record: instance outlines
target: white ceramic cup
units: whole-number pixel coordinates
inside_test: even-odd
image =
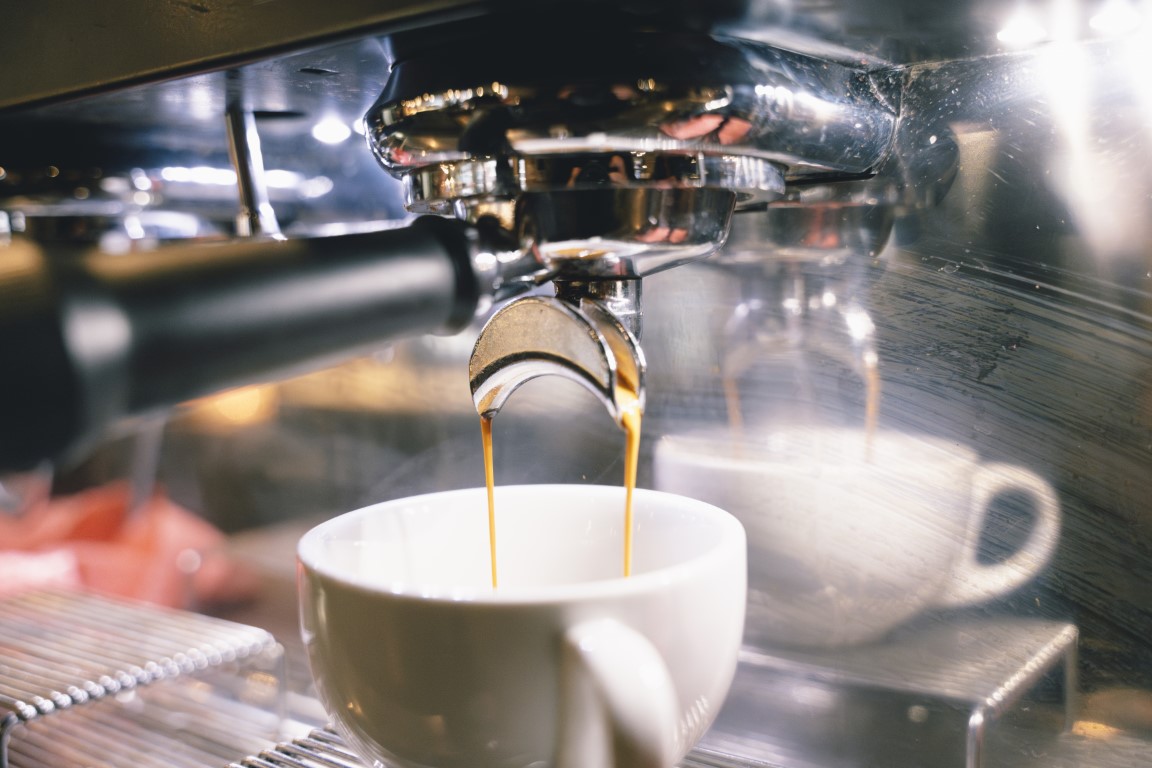
[[[623,577],[624,492],[622,487],[535,485],[496,488],[498,589],[491,586],[486,490],[481,488],[442,492],[381,503],[328,520],[304,535],[297,546],[302,631],[319,696],[337,729],[364,760],[392,768],[523,768],[527,766],[669,768],[684,756],[713,721],[731,685],[741,641],[746,597],[746,539],[735,517],[703,501],[642,489],[636,490],[632,575]]]
[[[1060,535],[1060,511],[1057,494],[1045,480],[1020,466],[982,462],[973,451],[961,445],[929,437],[882,430],[873,435],[870,450],[863,430],[795,429],[772,434],[753,445],[699,434],[661,438],[654,451],[654,485],[661,490],[696,497],[729,510],[743,522],[748,536],[749,590],[745,641],[754,646],[834,647],[874,641],[926,610],[976,604],[1010,592],[1037,575],[1050,559]],[[1006,493],[1026,494],[1036,515],[1029,535],[1007,559],[990,564],[979,561],[978,549],[994,497]]]

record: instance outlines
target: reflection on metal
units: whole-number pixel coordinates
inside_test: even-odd
[[[643,408],[645,362],[638,341],[613,312],[585,293],[585,298],[568,300],[538,296],[528,296],[509,303],[490,319],[478,337],[469,365],[469,379],[477,411],[481,416],[490,418],[500,411],[511,394],[529,380],[546,375],[557,375],[579,383],[597,396],[618,423],[623,415],[619,395],[622,388],[638,395]]]
[[[239,761],[228,764],[228,768],[367,768],[367,764],[346,746],[343,739],[331,729],[317,729],[295,740],[281,742],[274,747]]]
[[[407,208],[475,219],[477,210],[503,204],[509,209],[499,218],[515,241],[542,263],[563,273],[569,262],[578,259],[580,276],[635,277],[707,256],[726,239],[731,211],[773,201],[783,196],[786,182],[815,178],[836,179],[873,175],[888,153],[897,122],[890,89],[865,69],[744,40],[701,34],[609,29],[588,30],[614,49],[612,57],[591,56],[578,31],[557,39],[530,34],[531,17],[486,25],[483,33],[447,29],[452,44],[425,50],[399,36],[400,55],[381,96],[365,118],[368,142],[385,169],[405,182]]]
[[[0,599],[0,651],[5,662],[0,672],[0,767],[33,768],[85,763],[97,758],[109,764],[133,764],[144,756],[164,755],[166,764],[186,768],[204,768],[235,754],[270,744],[281,737],[286,711],[283,649],[266,630],[181,611],[158,610],[149,605],[72,591],[28,591]]]
[[[829,364],[856,375],[867,394],[861,417],[871,430],[878,424],[881,379],[875,322],[868,310],[864,286],[883,270],[885,251],[895,231],[898,240],[918,238],[918,223],[938,205],[955,179],[958,160],[953,132],[947,125],[924,124],[917,152],[890,157],[875,176],[865,179],[790,185],[783,197],[757,210],[736,213],[728,240],[710,263],[739,277],[742,299],[734,308],[720,340],[722,369],[731,426],[742,431],[745,418],[739,383],[750,370],[761,366],[762,393],[775,402],[773,419],[812,421],[832,416],[826,395],[818,395],[818,378],[828,378]]]
[[[878,406],[878,357],[874,325],[860,293],[868,273],[881,265],[880,255],[887,242],[895,215],[893,185],[855,182],[799,190],[765,210],[738,214],[734,219],[731,237],[712,263],[740,278],[743,299],[733,310],[720,341],[722,358],[721,371],[727,390],[730,422],[740,430],[748,414],[739,393],[739,382],[752,369],[766,366],[777,383],[765,382],[777,391],[759,393],[777,401],[775,419],[810,421],[825,417],[817,380],[831,363],[855,374],[869,390],[864,418],[873,427]]]
[[[602,190],[731,190],[742,205],[776,199],[784,191],[782,165],[764,159],[733,154],[710,155],[702,152],[622,151],[610,147],[583,149],[577,141],[564,154],[522,155],[499,159],[487,157],[447,160],[402,171],[401,179],[405,182],[407,207],[414,212],[450,213],[456,204],[514,198],[522,194]]]
[[[606,34],[605,44],[620,42],[629,48],[605,59],[590,56],[579,37],[528,41],[514,47],[514,58],[498,50],[503,32],[495,28],[495,39],[462,40],[450,53],[466,64],[446,78],[443,48],[398,62],[380,100],[367,114],[369,142],[385,167],[397,175],[421,167],[485,157],[519,158],[576,154],[678,153],[759,158],[783,166],[791,179],[833,174],[846,176],[872,173],[886,155],[895,129],[895,111],[869,71],[748,41],[701,35],[619,30]],[[535,47],[553,55],[532,57]],[[532,59],[531,72],[518,65]]]
[[[755,753],[764,760],[790,766],[907,766],[932,765],[977,768],[992,765],[1015,765],[1023,740],[1054,764],[1061,752],[1061,736],[1077,717],[1078,660],[1076,627],[1058,622],[977,619],[968,622],[934,623],[907,631],[888,642],[827,653],[780,650],[745,652],[733,691],[712,729],[696,750],[703,755],[722,759]]]
[[[461,218],[478,226],[482,252],[492,254],[499,294],[507,296],[556,278],[618,280],[645,277],[658,271],[707,257],[726,236],[736,194],[725,189],[674,189],[654,188],[586,189],[524,193],[514,201],[457,202],[453,207]]]

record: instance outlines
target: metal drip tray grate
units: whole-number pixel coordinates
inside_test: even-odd
[[[305,736],[278,744],[271,748],[237,762],[229,763],[225,768],[368,768],[368,764],[354,754],[345,744],[341,737],[330,728],[316,728]],[[680,764],[680,768],[750,768],[756,763],[746,760],[727,764],[706,759],[701,762],[694,754],[689,756]]]
[[[281,743],[272,748],[237,762],[230,763],[227,768],[366,768],[366,764],[346,747],[340,736],[330,729],[316,729],[304,737]]]
[[[0,599],[0,768],[73,765],[104,766],[213,766],[266,747],[283,736],[285,686],[282,649],[268,631],[210,617],[76,591],[35,591]]]

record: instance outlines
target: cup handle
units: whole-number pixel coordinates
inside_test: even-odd
[[[972,507],[974,524],[970,526],[964,548],[953,571],[949,586],[937,602],[941,607],[956,607],[974,604],[1011,591],[1031,579],[1047,564],[1058,542],[1061,524],[1059,499],[1055,491],[1046,480],[1026,469],[1008,464],[991,463],[980,466],[973,480]],[[1036,519],[1028,538],[1018,550],[1005,561],[987,566],[978,562],[978,547],[992,500],[997,495],[1007,491],[1026,492],[1033,498],[1036,511]]]
[[[570,627],[563,637],[560,689],[560,718],[555,765],[559,768],[585,768],[590,765],[624,768],[670,768],[676,762],[678,711],[676,691],[664,661],[652,643],[632,629],[613,619],[596,619]]]

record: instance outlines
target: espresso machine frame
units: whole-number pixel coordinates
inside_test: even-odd
[[[1048,570],[1010,597],[982,606],[921,617],[899,646],[816,654],[748,648],[731,715],[692,758],[706,765],[865,765],[869,759],[919,765],[1140,765],[1152,734],[1147,691],[1152,690],[1152,526],[1150,520],[1152,427],[1149,192],[1152,103],[1144,70],[1148,4],[1059,0],[1035,4],[1027,18],[996,2],[598,2],[236,2],[18,4],[6,10],[0,89],[0,253],[19,268],[0,271],[0,335],[9,391],[26,398],[0,439],[21,446],[1,472],[80,460],[93,445],[177,404],[236,384],[285,378],[427,334],[442,334],[409,362],[422,382],[450,371],[461,381],[465,416],[416,409],[430,436],[423,455],[438,470],[457,459],[436,437],[501,409],[513,388],[555,373],[592,391],[554,400],[524,388],[524,440],[561,432],[581,448],[556,464],[576,478],[607,476],[584,412],[613,410],[620,375],[642,383],[647,433],[657,436],[726,417],[717,372],[760,342],[759,308],[771,302],[849,295],[867,310],[868,329],[832,356],[851,373],[831,382],[844,408],[864,410],[860,376],[871,364],[883,381],[881,424],[964,443],[987,459],[1027,465],[1049,478],[1063,504],[1061,540]],[[605,75],[615,65],[628,75],[636,125],[660,125],[655,113],[745,119],[751,131],[730,142],[715,122],[703,140],[666,121],[663,134],[623,128],[600,94],[553,88],[577,70]],[[612,153],[638,158],[613,197],[630,200],[630,235],[586,258],[605,233],[553,214],[576,178],[596,195],[613,175]],[[156,349],[177,338],[198,376],[184,374],[174,357],[77,344],[110,306],[128,307],[128,319],[156,332]],[[346,288],[376,275],[390,290],[360,297],[362,315],[311,302],[309,287]],[[829,247],[814,252],[787,217],[844,210]],[[60,325],[21,325],[34,262],[56,281],[40,306]],[[981,545],[989,561],[1020,538],[1020,499],[1004,499],[1000,526]],[[546,329],[509,312],[472,353],[483,321],[514,302],[549,313]],[[676,88],[648,90],[633,69],[654,62]],[[209,332],[213,319],[263,305],[243,328]],[[181,297],[194,333],[159,317]],[[521,447],[507,461],[530,482],[536,457]],[[735,52],[750,69],[725,82],[713,77]],[[552,348],[575,329],[597,341],[588,348]],[[183,273],[180,264],[201,263],[204,248],[223,256],[215,266]],[[424,489],[450,476],[433,470],[402,488]],[[946,663],[988,654],[951,678]],[[341,505],[380,486],[364,479]],[[726,41],[719,49],[681,45],[684,40]],[[656,221],[681,234],[652,236]],[[829,313],[841,328],[858,315]],[[264,286],[285,289],[261,305]],[[37,443],[45,419],[57,432]]]

